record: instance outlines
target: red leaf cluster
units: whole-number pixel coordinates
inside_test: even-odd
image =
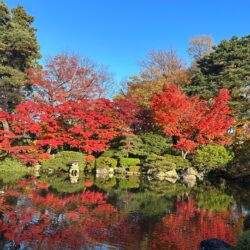
[[[232,125],[233,119],[231,116],[231,111],[228,103],[230,99],[228,90],[224,89],[221,89],[217,97],[213,100],[208,101],[202,100],[198,97],[188,97],[177,85],[165,85],[162,93],[155,94],[152,100],[151,105],[153,112],[155,122],[162,127],[163,132],[167,135],[172,137],[175,140],[176,148],[188,152],[193,152],[198,145],[207,144],[224,144],[228,143],[227,131]]]

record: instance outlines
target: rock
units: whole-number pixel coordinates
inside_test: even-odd
[[[188,168],[186,169],[181,173],[183,181],[187,183],[192,183],[193,185],[194,181],[195,183],[197,179],[202,180],[203,180],[204,176],[203,174],[198,173],[195,169],[191,168]]]
[[[196,176],[192,175],[185,175],[187,176],[183,176],[183,183],[185,184],[189,187],[193,187],[196,183]]]
[[[108,170],[105,168],[97,168],[96,170],[96,174],[99,175],[108,175]]]
[[[154,176],[161,181],[163,181],[165,178],[164,172],[161,171],[159,172]]]
[[[152,175],[153,173],[153,169],[149,169],[147,172],[147,175]]]
[[[39,171],[41,169],[41,165],[40,164],[36,164],[34,167],[35,171]]]
[[[109,176],[113,176],[114,174],[114,168],[110,167],[108,170],[106,167],[100,168],[100,167],[96,169],[96,177],[99,178],[104,178]]]
[[[173,184],[176,183],[177,179],[175,178],[165,178],[165,180]]]
[[[233,250],[233,247],[227,243],[221,240],[217,239],[209,239],[202,241],[200,244],[200,245],[199,249],[202,250]]]
[[[176,170],[170,170],[168,171],[160,171],[156,173],[155,172],[155,177],[160,180],[162,180],[160,181],[166,180],[172,183],[175,183],[179,178],[178,174],[177,174]]]
[[[176,171],[177,170],[171,170],[166,172],[165,173],[165,177],[168,178],[172,178],[179,179],[179,177]]]
[[[54,173],[54,169],[50,168],[48,170],[48,174],[53,174]]]

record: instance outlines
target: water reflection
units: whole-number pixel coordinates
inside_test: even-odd
[[[102,248],[107,249],[172,249],[188,250],[197,249],[201,240],[209,238],[219,238],[235,245],[238,234],[242,231],[244,218],[249,211],[250,203],[249,195],[250,190],[223,182],[215,186],[208,183],[188,188],[180,183],[170,184],[138,177],[139,176],[122,177],[96,178],[91,175],[79,175],[77,183],[71,184],[69,175],[55,175],[47,176],[43,175],[39,177],[11,178],[0,181],[0,232],[0,249],[98,249]]]

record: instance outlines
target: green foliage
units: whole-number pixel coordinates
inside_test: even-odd
[[[191,80],[190,84],[186,85],[186,89],[189,94],[195,95],[199,95],[207,99],[214,96],[220,88],[225,88],[229,89],[232,95],[232,105],[236,111],[240,116],[249,116],[248,111],[248,106],[250,95],[249,81],[250,63],[249,65],[250,55],[250,34],[241,38],[235,36],[228,40],[223,40],[219,45],[214,47],[214,51],[197,61],[198,70]]]
[[[101,155],[103,157],[108,157],[113,158],[111,157],[115,156],[116,153],[118,153],[114,150],[109,149],[109,150],[104,151]]]
[[[201,147],[201,148],[197,150],[193,158],[193,163],[196,168],[200,170],[207,171],[218,169],[222,170],[233,158],[233,155],[230,153],[228,151],[224,146],[216,145],[206,145]]]
[[[80,170],[82,170],[84,169],[86,165],[86,161],[85,156],[84,154],[78,152],[68,151],[62,151],[55,155],[54,158],[51,158],[47,160],[43,160],[41,163],[42,167],[42,169],[47,170],[49,169],[58,170],[68,171],[69,170],[69,166],[68,164],[73,161],[78,161],[79,163]]]
[[[42,175],[40,179],[42,181],[50,185],[50,189],[52,189],[59,193],[70,193],[70,194],[78,192],[83,191],[85,187],[84,187],[83,183],[82,178],[79,178],[78,182],[73,184],[69,182],[71,181],[70,180],[68,174],[64,174],[56,175],[58,174],[55,174],[51,175]]]
[[[134,176],[130,176],[129,178],[124,178],[119,181],[119,187],[122,189],[128,188],[131,189],[135,188],[139,188],[140,184],[140,180],[139,178]]]
[[[115,157],[124,157],[128,158],[129,157],[144,158],[149,154],[155,153],[153,154],[161,155],[167,152],[171,147],[171,146],[166,137],[156,133],[150,132],[147,133],[142,133],[138,135],[130,134],[121,136],[112,141],[111,146],[112,150],[109,150],[103,153],[102,156]]]
[[[229,166],[227,173],[230,177],[235,178],[248,178],[250,175],[250,141],[246,141],[242,144],[237,146],[234,150],[235,157],[234,158],[230,163]]]
[[[210,211],[219,211],[230,208],[233,205],[234,201],[233,197],[232,197],[225,193],[223,189],[217,188],[213,186],[199,186],[201,187],[197,187],[196,196],[195,194],[196,202],[197,206],[204,208]]]
[[[239,236],[236,247],[237,250],[250,250],[250,230],[249,230],[247,231],[246,231]]]
[[[35,34],[35,30],[32,26],[34,18],[26,13],[23,7],[19,6],[10,12],[7,5],[1,1],[0,4],[0,80],[0,107],[4,110],[12,110],[21,100],[24,94],[22,88],[25,84],[25,71],[27,68],[37,66],[37,60],[41,57],[39,53],[39,46]]]
[[[171,144],[169,143],[167,138],[165,136],[151,132],[147,132],[149,133],[144,133],[140,134],[140,136],[144,146],[144,151],[151,154],[152,153],[159,155],[163,155],[170,147],[171,149]]]
[[[166,171],[176,169],[176,164],[172,162],[170,162],[163,156],[158,156],[154,154],[151,154],[151,155],[147,157],[143,166],[143,168],[150,169],[155,169],[157,171]]]
[[[100,157],[96,159],[96,166],[97,170],[99,168],[111,169],[109,168],[116,168],[117,166],[117,160],[109,157]]]
[[[19,162],[18,160],[9,158],[7,158],[2,161],[0,161],[0,172],[27,172],[27,167],[26,167]]]
[[[131,208],[132,210],[141,214],[146,218],[150,218],[159,217],[165,214],[167,210],[171,209],[173,205],[172,201],[166,199],[165,196],[158,195],[156,194],[157,193],[145,191],[147,192],[139,193],[133,193],[131,197]]]
[[[92,171],[95,169],[95,159],[94,159],[90,161],[86,161],[86,165],[84,170],[87,171],[91,172]]]
[[[140,172],[140,168],[142,167],[138,166],[129,166],[128,171],[132,173],[139,173]]]
[[[171,155],[169,154],[165,154],[164,157],[166,161],[170,162],[175,164],[177,169],[184,169],[189,168],[191,167],[191,163],[186,159],[182,159],[184,158],[180,156]]]
[[[105,191],[108,191],[112,189],[116,184],[116,178],[96,178],[95,181],[95,185],[99,188]]]
[[[191,188],[179,182],[177,182],[173,184],[167,184],[166,181],[159,181],[155,179],[151,179],[153,180],[148,181],[148,183],[145,183],[145,188],[155,193],[156,194],[158,194],[171,197],[172,196],[179,196],[186,195],[189,193],[190,193]]]
[[[132,134],[126,134],[128,135],[123,135],[116,138],[111,143],[111,148],[116,150],[115,154],[113,155],[116,157],[145,157],[147,153],[144,149],[144,145],[140,137],[140,136]]]
[[[6,160],[0,161],[0,178],[4,184],[13,184],[17,182],[20,178],[27,174],[27,168],[18,161],[14,159],[8,158],[4,159]]]
[[[120,165],[123,167],[131,166],[135,166],[140,164],[140,159],[136,158],[127,158],[121,157],[119,160]]]

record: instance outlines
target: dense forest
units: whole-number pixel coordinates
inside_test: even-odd
[[[116,90],[110,98],[111,90],[118,88],[107,68],[89,59],[68,53],[63,53],[47,58],[45,66],[40,64],[41,56],[35,28],[33,27],[34,17],[30,16],[21,6],[10,10],[4,2],[0,2],[0,171],[10,171],[39,166],[43,170],[68,171],[68,163],[73,160],[78,162],[82,170],[95,172],[100,174],[119,173],[143,173],[171,181],[179,178],[179,174],[184,171],[193,171],[198,176],[210,173],[222,174],[232,178],[250,177],[249,109],[250,97],[250,35],[224,40],[215,45],[211,36],[196,36],[190,39],[187,50],[192,60],[190,66],[179,57],[175,50],[166,50],[150,51],[140,63],[141,73],[120,84],[119,95]]]

